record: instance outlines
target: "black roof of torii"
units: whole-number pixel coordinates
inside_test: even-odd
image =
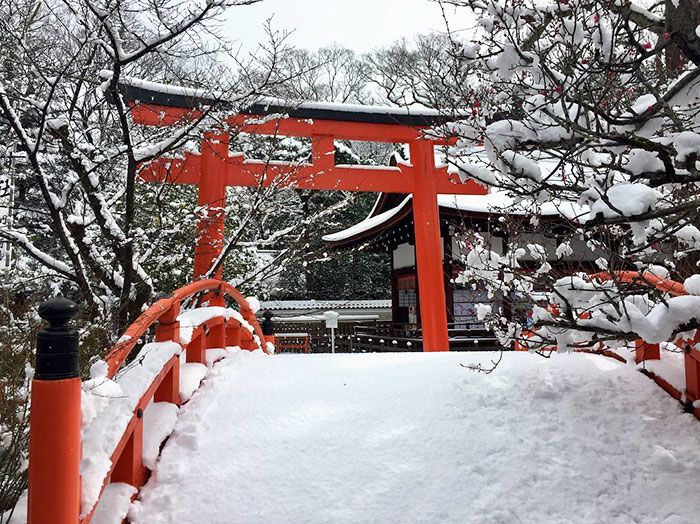
[[[461,118],[461,114],[446,114],[436,110],[423,108],[402,107],[299,101],[268,97],[259,97],[256,101],[240,110],[241,114],[262,115],[284,114],[291,118],[302,119],[327,120],[375,124],[389,124],[416,127],[431,127]],[[137,102],[175,108],[193,109],[217,105],[224,107],[232,105],[224,96],[218,96],[201,89],[185,88],[167,84],[161,84],[128,77],[121,77],[118,87],[124,99],[129,102]]]

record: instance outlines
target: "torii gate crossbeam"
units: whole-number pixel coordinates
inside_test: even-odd
[[[426,129],[445,120],[444,116],[432,111],[411,112],[397,108],[316,103],[288,104],[276,99],[267,99],[225,119],[227,127],[243,133],[310,138],[312,143],[312,163],[265,162],[245,159],[242,154],[231,154],[229,150],[229,132],[224,130],[206,132],[202,138],[199,155],[188,153],[182,158],[160,158],[143,166],[139,174],[144,181],[192,184],[199,187],[198,204],[203,210],[203,218],[198,219],[194,269],[195,280],[209,273],[224,247],[224,212],[227,186],[235,186],[404,193],[413,195],[413,205],[419,299],[424,351],[447,351],[449,345],[437,194],[486,194],[485,188],[471,181],[462,183],[459,177],[435,165],[434,146],[448,143],[425,133]],[[175,126],[201,116],[202,108],[221,101],[203,97],[199,92],[148,83],[145,87],[137,81],[120,85],[122,95],[131,107],[132,120],[137,124],[157,126]],[[409,144],[410,162],[393,167],[336,165],[334,140],[352,140]],[[215,277],[222,277],[220,267]]]

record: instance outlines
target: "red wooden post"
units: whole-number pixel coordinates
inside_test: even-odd
[[[439,214],[437,199],[437,179],[435,174],[434,153],[433,143],[428,140],[417,140],[410,143],[410,153],[414,171],[413,207],[420,311],[424,351],[449,351],[449,345],[447,325],[446,301],[443,274]]]
[[[154,393],[154,402],[170,402],[179,406],[181,402],[179,391],[180,360],[179,356],[173,356],[171,360],[166,366],[170,366],[163,380]]]
[[[170,364],[170,368],[165,378],[155,393],[154,400],[157,402],[165,401],[180,405],[179,386],[179,381],[180,361],[179,356],[174,356]],[[155,338],[156,342],[164,342],[171,341],[180,344],[180,325],[177,319],[180,312],[180,303],[175,303],[171,307],[164,315],[160,317],[155,333]]]
[[[175,302],[171,307],[164,315],[160,317],[155,333],[155,342],[163,342],[172,341],[179,344],[180,342],[180,325],[177,318],[180,313],[180,304]]]
[[[68,326],[69,321],[78,314],[77,304],[59,296],[43,304],[39,309],[39,315],[50,323],[49,327],[38,334],[36,360],[36,372],[32,383],[30,425],[28,497],[28,524],[78,523],[80,511],[81,487],[80,475],[81,439],[81,381],[79,377],[78,344],[78,332]]]
[[[201,175],[199,181],[198,205],[200,214],[197,223],[197,231],[194,260],[194,280],[201,278],[207,274],[223,250],[224,240],[226,195],[226,162],[229,152],[229,133],[206,132],[201,142]],[[209,305],[224,306],[224,298],[220,295],[209,294],[204,300],[209,300]],[[212,277],[220,279],[222,275],[221,265]]]
[[[636,351],[635,349],[635,361],[638,363],[648,360],[660,360],[660,348],[659,344],[651,344],[646,342],[641,339],[637,339],[635,342]]]
[[[221,348],[226,349],[226,335],[225,322],[223,318],[213,320],[214,324],[209,327],[209,331],[206,338],[206,349]]]
[[[685,369],[686,389],[686,395],[688,403],[692,406],[693,402],[700,401],[700,351],[699,351],[688,346],[685,351],[684,365]],[[693,412],[700,418],[700,407],[695,408],[691,408]]]
[[[148,474],[147,469],[143,464],[143,412],[139,410],[140,415],[113,469],[110,479],[111,483],[121,482],[129,484],[136,487],[140,487],[144,485],[147,479]]]
[[[229,320],[229,326],[227,329],[227,343],[229,347],[241,347],[242,328],[239,322],[235,320]]]
[[[257,349],[256,344],[254,340],[255,333],[250,333],[247,329],[243,328],[245,331],[242,338],[242,349],[251,350]],[[242,307],[240,312],[244,319],[253,327],[257,321],[255,314],[249,307]],[[265,342],[262,340],[261,344]]]
[[[312,135],[312,158],[315,168],[320,169],[321,174],[325,170],[329,170],[335,166],[335,156],[334,139],[332,135]]]
[[[205,348],[206,338],[203,328],[199,328],[199,334],[195,329],[191,343],[187,345],[186,354],[186,358],[187,362],[199,363],[206,364],[205,356],[206,346]]]
[[[242,332],[240,347],[245,350],[252,351],[257,349],[253,339],[253,334],[246,329],[242,328],[241,332]]]

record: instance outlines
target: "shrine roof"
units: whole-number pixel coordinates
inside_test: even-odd
[[[438,195],[438,204],[441,215],[454,214],[476,218],[507,215],[524,217],[535,214],[535,210],[530,206],[516,200],[503,191],[493,191],[484,195],[458,195],[444,194]],[[393,227],[412,213],[412,196],[407,196],[398,204],[386,210],[382,203],[391,201],[382,193],[369,216],[357,224],[338,232],[324,236],[323,240],[334,247],[347,246],[370,240]],[[539,216],[546,219],[562,219],[568,221],[580,221],[588,218],[588,210],[572,202],[564,201],[542,203],[536,211]]]

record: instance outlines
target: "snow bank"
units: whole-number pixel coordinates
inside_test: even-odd
[[[645,369],[663,379],[680,392],[684,392],[686,385],[684,368],[677,366],[674,362],[663,359],[661,360],[648,360],[638,364],[638,369]]]
[[[179,409],[177,405],[167,402],[151,402],[144,411],[143,418],[143,450],[142,454],[144,466],[151,470],[155,468],[156,461],[160,452],[160,446],[171,433],[176,423]]]
[[[259,299],[255,296],[251,296],[246,298],[246,300],[248,304],[248,306],[254,314],[258,312],[260,309],[260,303]]]
[[[199,363],[182,363],[180,370],[180,388],[179,392],[182,403],[189,400],[200,385],[201,382],[207,374],[207,366]]]
[[[700,295],[700,274],[692,275],[686,279],[683,284],[685,289],[689,294],[694,295]]]
[[[134,524],[182,522],[288,522],[292,523],[427,522],[481,523],[486,522],[696,522],[700,509],[695,480],[700,478],[700,436],[696,419],[680,411],[679,404],[634,368],[604,357],[579,354],[556,355],[549,360],[524,353],[506,353],[494,374],[469,372],[459,364],[490,364],[494,353],[319,355],[264,357],[261,352],[239,352],[215,367],[202,389],[184,408],[151,479],[128,515]]]
[[[206,366],[208,369],[212,369],[214,364],[219,361],[225,358],[229,355],[229,351],[225,348],[212,348],[206,350],[205,355]]]
[[[121,524],[126,517],[130,506],[132,497],[137,494],[137,489],[133,486],[123,483],[111,483],[106,486],[91,521],[91,524]]]

